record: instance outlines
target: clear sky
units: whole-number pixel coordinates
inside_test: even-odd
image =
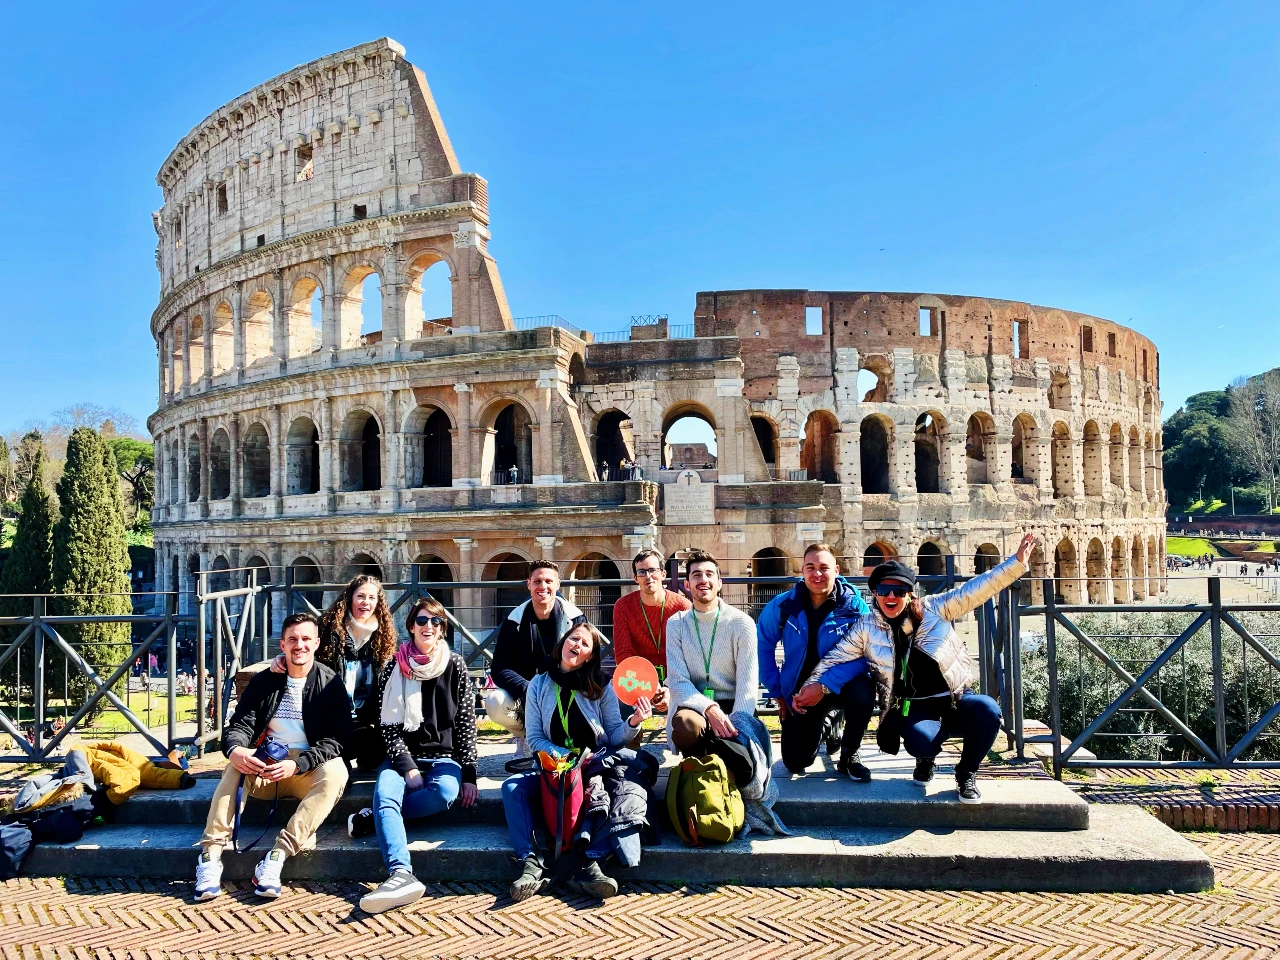
[[[489,180],[494,254],[515,316],[553,313],[595,331],[623,329],[633,314],[669,313],[673,322],[691,323],[695,291],[761,287],[939,292],[1017,299],[1090,313],[1132,325],[1160,345],[1166,417],[1187,395],[1280,363],[1277,301],[1280,254],[1280,5],[1165,3],[1145,4],[694,4],[223,3],[219,5],[21,4],[8,8],[0,81],[5,106],[0,148],[0,278],[3,289],[0,432],[79,401],[120,407],[142,420],[155,408],[156,360],[147,325],[159,291],[150,214],[162,202],[154,173],[178,139],[220,104],[292,66],[384,34],[396,38],[428,78],[462,166]]]

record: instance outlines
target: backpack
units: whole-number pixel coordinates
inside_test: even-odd
[[[571,764],[561,764],[547,754],[539,751],[536,767],[539,777],[542,812],[544,821],[552,840],[553,858],[557,858],[571,847],[573,836],[581,818],[584,799],[583,767],[591,752],[584,751],[574,756]]]
[[[665,798],[671,824],[684,842],[691,846],[702,846],[704,842],[725,843],[731,841],[744,824],[745,812],[742,797],[722,759],[714,755],[684,758],[669,774]]]

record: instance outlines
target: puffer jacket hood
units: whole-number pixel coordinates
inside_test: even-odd
[[[1010,557],[988,572],[947,591],[922,598],[923,618],[912,639],[912,646],[935,660],[954,700],[958,699],[972,682],[971,660],[966,647],[955,631],[953,622],[1015,582],[1028,570],[1016,557]],[[892,700],[894,657],[894,638],[892,625],[874,603],[870,612],[849,623],[840,641],[826,654],[812,673],[810,680],[817,681],[829,670],[840,664],[861,658],[866,659],[877,682],[881,712],[888,710]]]

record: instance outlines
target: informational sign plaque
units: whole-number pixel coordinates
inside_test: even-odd
[[[709,525],[715,523],[715,484],[702,482],[698,472],[690,469],[681,472],[674,483],[666,484],[664,488],[664,524],[669,525]]]

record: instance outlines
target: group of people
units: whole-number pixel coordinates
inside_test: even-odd
[[[719,562],[698,549],[687,556],[683,594],[664,585],[662,555],[648,548],[631,561],[637,588],[613,608],[614,658],[643,657],[654,665],[660,682],[653,695],[623,706],[602,668],[606,638],[560,590],[559,571],[550,560],[532,563],[526,580],[529,596],[500,623],[493,647],[490,688],[481,691],[487,716],[516,737],[518,755],[567,759],[589,750],[595,772],[653,786],[658,762],[640,747],[640,726],[655,713],[665,713],[668,745],[683,757],[718,757],[736,784],[746,784],[763,774],[749,738],[761,685],[779,709],[782,765],[793,774],[804,774],[825,745],[840,774],[859,784],[873,779],[859,752],[871,718],[878,708],[880,745],[890,729],[916,761],[914,780],[927,785],[945,739],[964,741],[955,775],[959,802],[980,803],[976,772],[1000,730],[997,702],[973,691],[969,654],[951,623],[1025,574],[1034,540],[1027,534],[1014,557],[951,591],[916,598],[916,573],[896,560],[879,565],[870,575],[871,606],[842,578],[834,550],[822,542],[805,548],[801,582],[766,605],[758,621],[723,600]],[[211,899],[221,893],[222,851],[236,840],[241,796],[298,798],[299,805],[253,873],[258,895],[277,898],[286,859],[315,845],[315,834],[345,790],[352,766],[375,777],[372,805],[347,818],[351,837],[376,835],[388,878],[360,901],[371,914],[414,902],[426,891],[412,871],[405,823],[477,802],[476,689],[463,659],[448,647],[446,610],[432,597],[410,605],[401,642],[379,581],[358,575],[323,617],[295,613],[284,620],[280,655],[249,682],[224,730],[223,749],[229,760],[210,807],[197,865],[196,900]],[[568,871],[555,874],[572,889],[603,900],[619,888],[602,867],[611,856],[626,867],[638,864],[646,804],[607,794],[574,827]],[[533,896],[551,881],[538,839],[542,800],[536,767],[511,774],[500,795],[519,872],[510,889],[513,900]]]

